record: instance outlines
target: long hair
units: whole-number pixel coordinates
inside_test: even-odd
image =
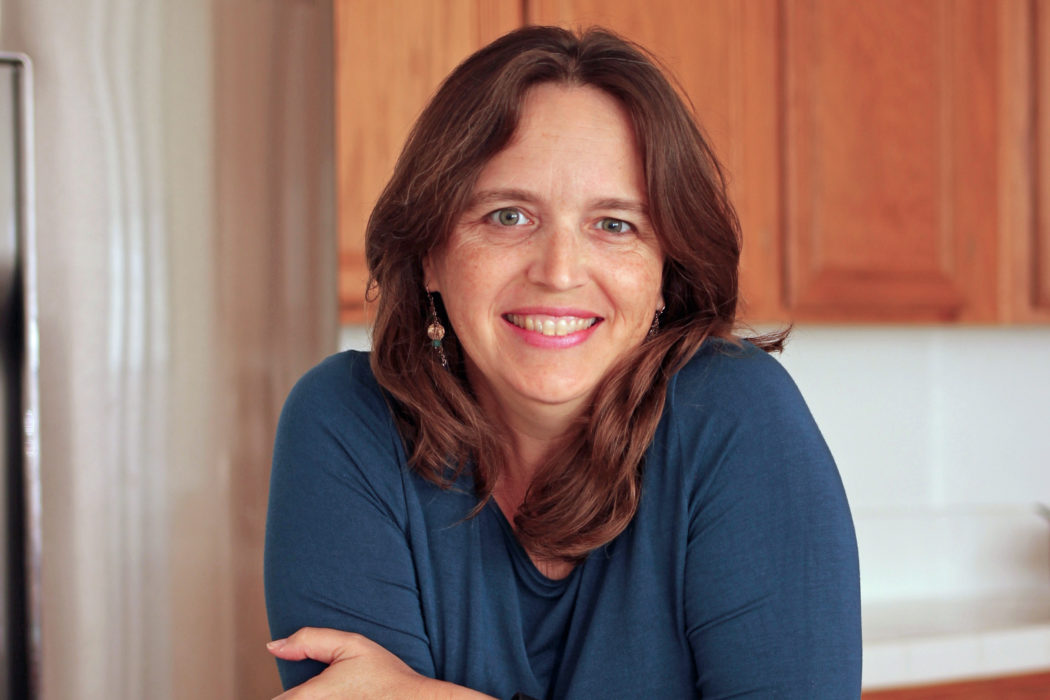
[[[665,257],[662,294],[666,305],[659,332],[622,358],[601,382],[586,413],[552,449],[534,479],[514,520],[521,545],[538,557],[575,562],[613,539],[627,526],[638,508],[644,456],[661,417],[668,380],[710,336],[733,338],[738,297],[739,227],[719,164],[690,113],[654,60],[642,48],[598,27],[578,33],[556,27],[528,27],[506,34],[469,57],[447,77],[415,124],[394,171],[369,220],[365,238],[371,295],[378,298],[371,361],[376,378],[392,398],[392,408],[413,469],[434,482],[448,487],[468,466],[480,508],[490,497],[505,463],[505,429],[482,411],[468,383],[454,328],[449,328],[443,344],[451,372],[440,365],[425,334],[429,314],[422,270],[423,257],[444,244],[467,203],[481,169],[509,142],[517,126],[528,89],[542,83],[597,87],[617,99],[629,113],[641,153],[651,218]],[[782,335],[758,340],[767,350],[780,346]]]

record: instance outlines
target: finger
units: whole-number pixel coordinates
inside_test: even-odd
[[[326,628],[304,627],[285,639],[275,640],[267,645],[267,650],[279,658],[291,661],[297,661],[309,658],[327,664],[353,656],[353,650],[362,638],[357,634]]]

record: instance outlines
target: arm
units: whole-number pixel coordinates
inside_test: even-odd
[[[757,364],[757,371],[749,371],[745,386],[731,384],[708,398],[719,407],[710,414],[704,447],[683,428],[683,458],[708,462],[690,497],[691,520],[686,560],[686,599],[687,629],[698,671],[698,690],[705,699],[729,697],[832,699],[859,697],[861,652],[858,560],[852,521],[835,464],[798,391],[778,364],[766,357],[722,360]],[[712,450],[711,434],[718,434],[717,449]],[[715,456],[698,456],[700,448]]]
[[[380,644],[417,673],[430,677],[436,675],[423,620],[408,539],[399,449],[382,397],[368,375],[354,370],[352,362],[367,363],[366,356],[337,355],[305,375],[290,394],[282,413],[275,445],[266,536],[265,577],[268,614],[273,638],[286,638],[302,627],[322,627],[358,633]],[[322,671],[325,658],[310,660],[304,655],[277,662],[285,688],[299,685]]]
[[[409,697],[421,700],[485,700],[488,696],[460,686],[419,675],[395,656],[377,644],[360,635],[328,629],[303,628],[287,639],[275,640],[266,646],[275,656],[290,661],[300,661],[308,658],[330,665],[321,674],[279,696],[276,700],[305,700],[309,698],[328,698]]]

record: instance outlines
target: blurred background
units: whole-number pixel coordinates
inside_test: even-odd
[[[5,638],[26,632],[34,665],[13,698],[264,698],[279,693],[262,601],[261,560],[270,449],[279,406],[298,374],[340,347],[368,347],[362,229],[410,125],[441,78],[467,53],[524,23],[604,24],[652,49],[678,79],[727,169],[744,231],[744,318],[759,328],[797,324],[783,361],[799,383],[839,463],[855,517],[861,552],[865,634],[865,686],[874,698],[1050,696],[1050,526],[1036,505],[1050,501],[1050,6],[1041,0],[373,0],[0,0],[0,50],[25,53],[33,60],[42,561],[35,608],[7,616]]]

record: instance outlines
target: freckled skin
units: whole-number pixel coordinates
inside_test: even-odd
[[[481,402],[505,415],[545,414],[566,422],[583,410],[597,384],[620,357],[645,339],[655,311],[663,306],[661,292],[663,256],[649,217],[642,163],[628,115],[614,98],[595,88],[544,84],[530,89],[519,128],[509,145],[486,164],[477,181],[472,202],[455,227],[446,246],[427,257],[424,268],[430,290],[441,292],[450,322],[467,356],[468,377]],[[504,316],[524,310],[547,309],[562,315],[573,309],[601,319],[584,340],[570,347],[548,348],[528,344]]]

